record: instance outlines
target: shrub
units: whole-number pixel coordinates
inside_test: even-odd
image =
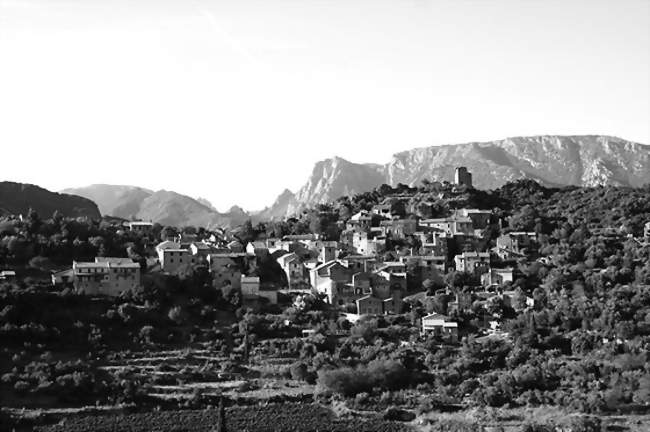
[[[17,381],[14,385],[14,390],[19,393],[25,393],[30,389],[30,385],[28,382],[24,381],[20,380],[22,381]]]
[[[376,388],[380,390],[394,390],[403,388],[410,384],[411,379],[410,372],[400,362],[393,360],[373,360],[366,366],[360,366],[356,368],[345,367],[337,369],[325,371],[319,371],[318,378],[318,383],[323,387],[347,397],[355,395],[362,392],[370,392]]]
[[[570,432],[601,432],[602,428],[602,423],[600,418],[591,416],[578,416],[573,419],[570,423]]]
[[[297,380],[305,381],[309,383],[315,383],[316,377],[314,373],[309,371],[306,365],[302,362],[299,361],[292,364],[289,369],[290,373],[292,379]]]

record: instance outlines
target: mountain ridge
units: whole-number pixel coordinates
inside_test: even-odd
[[[102,215],[111,216],[127,219],[136,219],[156,222],[163,225],[180,226],[202,226],[210,228],[221,226],[232,226],[242,224],[250,215],[234,205],[230,212],[222,213],[218,212],[209,201],[202,198],[193,198],[173,191],[163,190],[154,191],[136,186],[100,184],[94,184],[83,187],[64,189],[62,192],[78,195],[97,202]]]
[[[287,217],[315,204],[330,202],[342,196],[368,192],[384,183],[395,186],[399,183],[413,185],[425,179],[432,181],[453,181],[455,167],[466,166],[473,175],[473,185],[480,189],[495,189],[510,181],[525,178],[553,187],[573,185],[582,186],[608,185],[639,186],[650,181],[650,146],[607,135],[538,135],[513,137],[498,140],[420,147],[395,153],[386,164],[352,162],[338,156],[316,162],[306,182],[295,193],[286,188],[270,206],[256,212],[247,212],[237,206],[221,214],[206,199],[197,199],[168,191],[153,191],[133,186],[116,186],[112,194],[101,190],[112,185],[97,185],[63,190],[95,200],[103,213],[128,219],[135,218],[156,221],[163,224],[215,226],[220,224],[234,226],[248,219],[260,221]]]
[[[499,140],[421,147],[396,153],[385,165],[353,163],[339,157],[317,162],[311,176],[303,186],[291,197],[284,192],[282,198],[259,214],[270,218],[286,216],[306,207],[334,200],[343,195],[340,185],[342,179],[346,179],[346,190],[353,193],[366,192],[384,183],[394,185],[401,183],[412,185],[426,179],[433,181],[452,181],[455,167],[466,166],[473,174],[474,186],[481,189],[495,189],[508,182],[520,178],[528,178],[550,186],[594,186],[600,184],[639,186],[650,181],[650,145],[631,142],[618,137],[606,135],[538,135],[511,137]],[[381,176],[356,176],[348,170],[355,169],[365,173],[376,171],[380,166]]]

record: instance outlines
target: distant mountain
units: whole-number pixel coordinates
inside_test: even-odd
[[[322,203],[332,201],[342,196],[355,194],[372,189],[384,181],[383,166],[374,164],[359,164],[353,163],[339,157],[317,162],[308,181],[296,194],[295,198],[298,203],[309,202]]]
[[[218,211],[216,209],[210,201],[205,198],[199,197],[197,197],[196,200],[198,202],[209,208],[214,211]]]
[[[359,164],[351,162],[339,157],[329,159],[317,162],[307,183],[294,194],[287,189],[277,198],[274,204],[257,215],[258,219],[265,219],[280,218],[297,212],[302,208],[308,205],[330,202],[344,195],[352,195],[370,190],[383,183],[385,178],[382,165],[372,164]]]
[[[218,213],[207,200],[201,201],[175,192],[162,190],[156,192],[135,186],[113,185],[100,184],[79,188],[67,189],[63,192],[74,193],[95,201],[98,205],[102,214],[129,219],[149,220],[163,225],[180,226],[202,226],[211,228],[221,226],[234,226],[240,224],[251,217],[239,207],[227,213]]]
[[[269,220],[282,218],[289,213],[293,211],[288,209],[295,209],[297,205],[295,194],[286,188],[271,206],[264,209],[254,214],[254,217],[259,220]]]
[[[136,217],[144,200],[153,194],[153,191],[139,187],[122,185],[95,184],[86,187],[65,189],[61,192],[82,196],[94,201],[97,205],[102,215],[108,215],[128,219]]]
[[[465,166],[472,172],[474,186],[481,189],[495,189],[512,180],[520,178],[532,178],[543,184],[589,186],[603,185],[640,186],[650,181],[650,146],[631,142],[615,137],[590,135],[586,136],[544,136],[520,137],[488,142],[421,148],[396,154],[386,167],[386,181],[391,184],[399,182],[413,184],[427,178],[431,180],[452,180],[454,167]]]
[[[26,215],[31,207],[43,218],[49,218],[56,211],[67,217],[87,217],[98,219],[101,217],[100,211],[94,202],[86,198],[79,196],[61,193],[55,193],[35,185],[10,182],[0,182],[0,214],[21,214]]]
[[[260,217],[277,218],[291,214],[304,207],[335,200],[340,196],[369,191],[384,183],[392,185],[399,183],[414,185],[425,179],[433,181],[453,181],[454,169],[459,166],[465,166],[472,172],[474,187],[482,189],[495,189],[510,181],[521,178],[529,178],[550,186],[578,185],[583,186],[607,185],[639,186],[650,182],[650,146],[631,142],[616,137],[592,135],[578,136],[560,136],[548,135],[510,138],[496,141],[426,147],[397,153],[386,165],[353,163],[337,157],[318,162],[306,184],[295,195],[286,190],[273,205],[260,213]]]

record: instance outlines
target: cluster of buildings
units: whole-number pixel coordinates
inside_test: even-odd
[[[401,312],[403,298],[409,294],[409,269],[417,269],[422,280],[441,280],[441,276],[451,270],[474,273],[487,289],[513,280],[512,268],[504,264],[524,256],[537,239],[535,233],[510,233],[499,237],[496,248],[489,251],[480,249],[486,228],[495,223],[493,211],[468,208],[457,209],[449,216],[441,218],[428,217],[427,206],[421,206],[417,217],[404,217],[405,212],[394,212],[395,202],[402,203],[412,216],[416,209],[408,208],[410,196],[395,195],[367,210],[361,210],[345,221],[340,241],[326,241],[316,234],[293,235],[256,241],[244,245],[236,238],[213,235],[200,239],[190,234],[174,235],[155,246],[155,265],[144,268],[128,259],[120,258],[96,258],[94,262],[74,262],[71,269],[53,275],[53,282],[73,285],[76,291],[89,294],[115,295],[140,286],[141,271],[156,271],[184,278],[191,276],[199,265],[209,270],[214,288],[230,287],[241,291],[245,299],[265,298],[276,303],[278,287],[293,291],[320,293],[331,305],[355,314],[388,314]],[[271,256],[283,273],[286,287],[265,286],[256,274],[257,258]],[[455,174],[456,186],[472,187],[472,177],[465,167],[458,167]],[[135,221],[126,223],[129,230],[146,234],[154,230],[151,222]],[[391,244],[407,239],[414,245],[395,254]]]
[[[490,209],[458,208],[446,217],[433,217],[440,213],[435,202],[413,202],[411,194],[389,196],[381,203],[353,215],[339,226],[343,232],[337,241],[327,241],[316,234],[292,235],[255,241],[243,245],[237,238],[214,235],[199,240],[197,236],[185,234],[166,239],[155,246],[155,264],[146,269],[184,278],[192,275],[198,265],[208,269],[214,288],[230,287],[241,291],[244,299],[265,299],[276,304],[278,291],[320,294],[328,303],[344,312],[358,315],[399,313],[403,308],[404,299],[413,293],[413,273],[423,280],[442,282],[442,275],[452,271],[471,273],[481,284],[472,288],[471,294],[455,294],[455,299],[449,303],[449,311],[467,309],[477,304],[487,304],[496,297],[505,303],[519,308],[532,305],[533,299],[507,290],[507,285],[515,281],[514,269],[518,260],[535,258],[538,238],[536,232],[506,232],[497,238],[495,247],[488,249],[489,242],[484,237],[490,227],[501,223]],[[143,267],[126,258],[98,258],[93,262],[74,262],[71,269],[53,275],[53,282],[72,284],[79,293],[117,295],[123,291],[138,288]],[[422,318],[421,329],[423,333],[433,332],[453,340],[457,338],[457,324],[444,315],[430,314]],[[283,286],[262,283],[255,268],[260,259],[275,261],[283,276]],[[472,187],[472,175],[464,166],[455,171],[455,184],[451,194],[442,190],[440,198],[454,199],[453,194]],[[126,224],[131,231],[149,233],[153,228],[152,222],[131,222]],[[650,222],[644,226],[644,240],[650,243]]]

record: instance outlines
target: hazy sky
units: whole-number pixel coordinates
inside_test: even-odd
[[[374,0],[221,0],[0,0],[0,179],[34,183],[53,190],[96,183],[130,184],[206,197],[221,211],[236,203],[250,210],[269,205],[285,187],[295,190],[307,179],[315,161],[336,155],[358,162],[387,162],[395,152],[421,146],[539,134],[608,134],[643,143],[650,143],[650,0],[557,0],[394,1]]]

